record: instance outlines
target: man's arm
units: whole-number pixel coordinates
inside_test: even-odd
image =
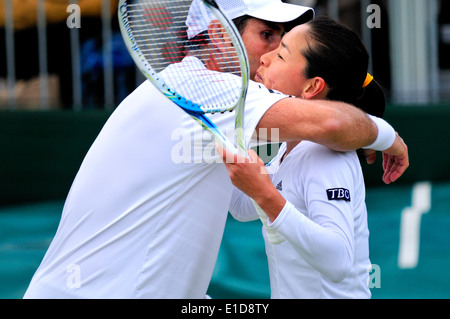
[[[279,128],[279,140],[275,141],[269,137],[269,141],[278,142],[293,140],[308,140],[328,147],[337,151],[347,151],[359,149],[369,146],[383,152],[383,166],[384,172],[383,181],[387,184],[394,182],[400,178],[409,166],[408,147],[397,133],[395,140],[391,138],[392,128],[383,120],[377,118],[377,124],[363,111],[353,106],[343,103],[324,100],[318,100],[310,101],[293,98],[286,98],[278,102],[267,111],[260,121],[256,129],[265,128],[271,133],[271,128]],[[372,154],[366,154],[369,164],[374,163],[376,155]],[[379,132],[377,128],[381,128],[384,132]],[[386,141],[390,143],[387,147]]]
[[[271,128],[279,128],[279,142],[294,140],[308,140],[328,147],[334,150],[341,151],[347,151],[359,149],[372,144],[377,138],[378,129],[375,123],[361,110],[353,106],[344,103],[325,100],[303,100],[295,98],[286,98],[278,102],[267,111],[260,121],[257,127],[257,133],[259,128],[267,128],[269,133]],[[270,139],[269,135],[269,140],[273,142],[278,142]]]

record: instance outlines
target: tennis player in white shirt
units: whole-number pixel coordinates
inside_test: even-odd
[[[357,152],[337,152],[309,141],[291,141],[282,145],[277,156],[268,164],[266,172],[262,161],[251,151],[251,163],[242,164],[237,160],[226,163],[232,182],[244,192],[235,189],[230,211],[234,217],[242,221],[256,220],[259,216],[247,193],[267,214],[268,220],[264,228],[264,235],[268,260],[272,298],[371,298],[368,286],[369,271],[372,265],[369,258],[368,229],[364,179]],[[364,46],[356,34],[345,27],[328,18],[318,18],[290,31],[283,39],[278,49],[263,56],[256,78],[268,87],[307,99],[320,99],[331,98],[349,102],[377,116],[384,116],[385,100],[383,91],[370,74],[367,74],[369,56]]]
[[[192,145],[210,146],[212,138],[205,138],[201,128],[193,119],[162,95],[150,82],[146,81],[122,102],[108,120],[84,159],[66,200],[58,230],[26,293],[24,298],[204,298],[213,272],[223,233],[232,192],[232,186],[225,167],[214,152],[203,151],[200,160],[192,158],[188,161],[175,161],[176,150],[186,137]],[[356,108],[344,103],[302,101],[269,90],[262,85],[251,82],[247,96],[245,116],[246,142],[248,146],[252,134],[260,128],[279,128],[280,138],[284,140],[301,138],[313,140],[338,149],[354,149],[373,143],[378,150],[386,150],[386,136],[392,136],[393,128],[384,129]],[[250,35],[259,34],[258,38],[252,36],[253,41],[249,55],[258,56],[257,48],[266,51],[279,41],[284,30],[283,24],[310,12],[310,8],[284,4],[280,0],[252,1],[234,1],[233,18],[251,15],[242,28],[243,41]],[[214,116],[213,120],[224,133],[234,127],[234,116],[230,113]],[[267,13],[278,29],[271,28],[264,20],[258,19],[258,14]],[[391,155],[407,156],[406,150],[399,144]],[[188,57],[181,63],[197,63],[194,57]],[[302,125],[293,127],[288,120],[294,118]],[[218,4],[230,4],[224,0]]]

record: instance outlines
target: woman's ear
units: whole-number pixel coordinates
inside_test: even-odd
[[[315,78],[309,80],[307,85],[306,85],[302,96],[306,99],[325,99],[327,95],[328,91],[328,87],[326,83],[323,78],[319,77],[313,77]]]

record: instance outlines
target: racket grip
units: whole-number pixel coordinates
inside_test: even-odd
[[[254,206],[258,214],[263,225],[264,228],[265,226],[267,236],[270,242],[274,245],[278,245],[287,240],[280,234],[275,230],[268,227],[268,223],[269,219],[267,215],[259,205],[253,200],[252,201]]]

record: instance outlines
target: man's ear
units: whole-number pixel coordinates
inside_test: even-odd
[[[313,77],[315,78],[309,80],[304,90],[303,95],[304,98],[307,99],[319,98],[322,99],[326,98],[328,91],[328,87],[324,79],[320,77]]]
[[[225,30],[221,23],[217,20],[214,20],[210,22],[208,29],[208,36],[212,44],[221,51],[225,51],[228,43],[229,46],[230,41],[224,38],[228,38],[228,35]]]

